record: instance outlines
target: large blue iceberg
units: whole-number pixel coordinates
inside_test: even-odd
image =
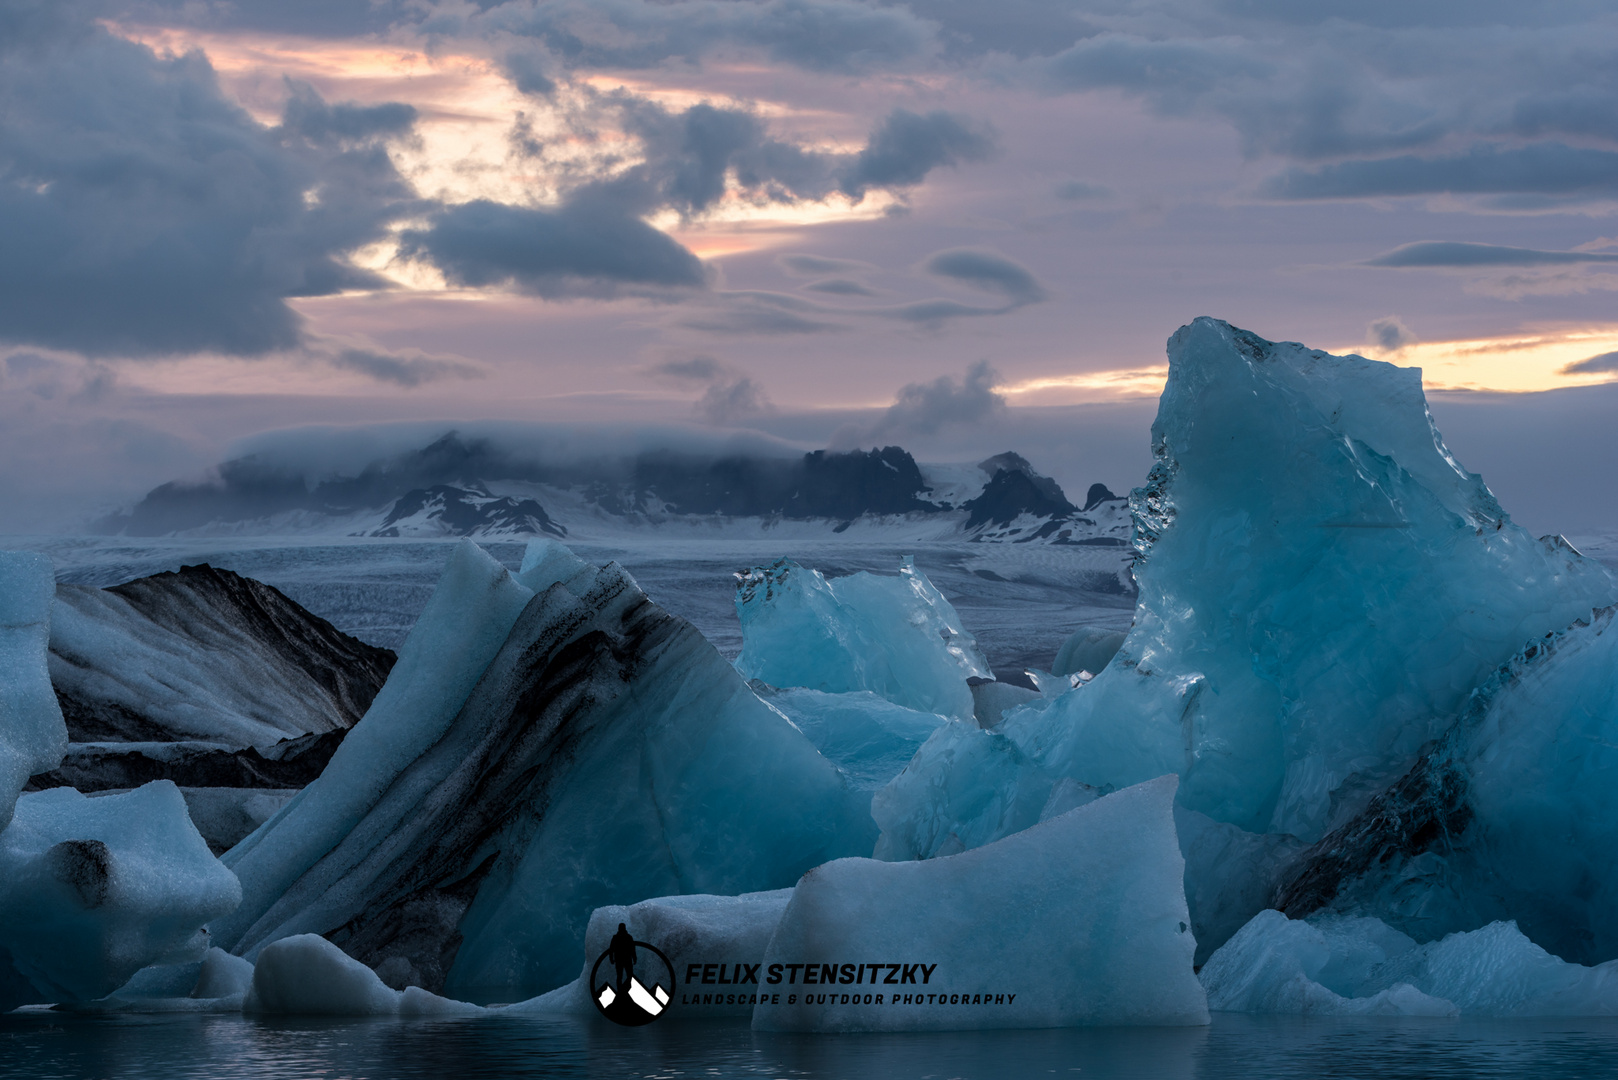
[[[1157,461],[1145,486],[1132,494],[1140,598],[1132,628],[1118,653],[1095,679],[1061,696],[1011,711],[989,732],[941,729],[874,804],[887,857],[925,858],[951,833],[970,847],[1031,825],[1058,778],[1117,788],[1169,771],[1180,774],[1182,806],[1246,830],[1316,840],[1360,812],[1453,725],[1469,693],[1528,641],[1567,626],[1618,595],[1605,570],[1556,539],[1537,540],[1512,523],[1483,483],[1449,455],[1427,412],[1417,370],[1262,339],[1214,319],[1198,319],[1169,342],[1170,372],[1152,434]]]

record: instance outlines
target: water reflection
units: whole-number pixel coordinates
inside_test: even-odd
[[[1121,1080],[1256,1080],[1351,1075],[1387,1080],[1436,1076],[1602,1078],[1618,1075],[1618,1020],[1507,1022],[1360,1019],[1331,1021],[1217,1016],[1212,1027],[1197,1029],[1125,1029],[807,1036],[754,1033],[743,1023],[656,1024],[640,1029],[616,1029],[602,1023],[487,1019],[435,1022],[293,1020],[264,1021],[233,1016],[145,1016],[81,1017],[32,1011],[0,1017],[0,1077],[34,1080],[307,1080],[312,1077],[443,1080],[544,1077],[636,1077],[659,1080],[688,1077],[877,1078],[884,1080],[998,1080],[1007,1076]]]

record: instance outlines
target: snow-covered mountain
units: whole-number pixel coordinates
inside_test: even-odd
[[[840,534],[856,522],[970,541],[1125,546],[1131,527],[1127,501],[1094,484],[1082,510],[1069,501],[1055,481],[1036,472],[1026,459],[1009,451],[972,465],[921,465],[902,447],[778,456],[756,450],[720,454],[667,450],[555,462],[505,451],[485,438],[464,438],[453,431],[424,447],[369,464],[349,475],[315,477],[309,470],[253,455],[224,462],[207,481],[164,483],[131,508],[98,522],[99,531],[136,536],[249,534],[509,538],[543,535],[560,537],[688,524],[752,530],[792,520]]]

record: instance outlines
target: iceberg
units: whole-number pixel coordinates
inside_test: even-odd
[[[1618,1015],[1618,960],[1588,967],[1561,961],[1527,939],[1512,922],[1500,921],[1421,945],[1375,918],[1325,915],[1299,922],[1271,909],[1262,912],[1218,950],[1200,972],[1213,1010],[1287,1014],[1473,1016],[1510,1018]]]
[[[66,751],[67,732],[47,669],[51,605],[55,587],[53,567],[48,558],[32,551],[0,551],[0,831],[11,821],[14,804],[31,776],[56,767]]]
[[[1464,470],[1446,449],[1427,412],[1418,370],[1263,339],[1205,317],[1179,330],[1169,342],[1170,372],[1152,434],[1156,462],[1145,486],[1132,493],[1139,599],[1132,628],[1117,654],[1095,678],[1066,693],[1009,710],[990,731],[940,730],[873,803],[888,858],[918,858],[951,833],[969,847],[1029,826],[1057,778],[1119,788],[1168,772],[1180,774],[1183,806],[1255,834],[1286,834],[1311,843],[1350,820],[1406,772],[1453,723],[1474,688],[1527,643],[1613,602],[1618,592],[1604,568],[1556,540],[1537,540],[1512,523],[1479,477]]]
[[[225,861],[243,883],[243,902],[234,913],[211,928],[221,946],[234,952],[244,933],[304,872],[334,849],[372,808],[403,769],[442,737],[532,594],[470,540],[458,543],[425,610],[401,649],[399,659],[362,720],[350,732],[321,776],[227,854]]]
[[[765,952],[761,990],[771,995],[754,1009],[754,1029],[784,1031],[948,1030],[1106,1025],[1195,1025],[1209,1022],[1205,994],[1191,967],[1194,949],[1182,883],[1184,864],[1175,834],[1172,811],[1177,779],[1167,776],[1119,791],[978,849],[922,862],[895,863],[849,858],[819,866],[801,878]]]
[[[663,951],[673,970],[675,985],[663,1019],[668,1021],[751,1015],[762,986],[757,976],[768,944],[794,891],[790,888],[732,896],[689,895],[654,898],[629,905],[609,905],[592,912],[585,935],[584,966],[577,980],[542,996],[507,1007],[500,1015],[595,1014],[589,977],[619,926],[623,925],[636,941],[645,942]],[[658,973],[644,971],[636,969],[637,978],[649,974],[654,981]]]
[[[1618,958],[1618,934],[1609,915],[1618,899],[1618,878],[1609,855],[1618,839],[1618,798],[1607,779],[1618,767],[1618,653],[1613,608],[1532,642],[1476,689],[1447,736],[1388,791],[1374,798],[1366,810],[1301,856],[1277,892],[1277,908],[1296,918],[1323,910],[1371,914],[1423,940],[1501,920],[1515,920],[1529,939],[1565,960],[1587,965]]]
[[[233,748],[270,745],[289,737],[347,729],[365,713],[394,663],[394,654],[352,638],[263,583],[203,564],[133,580],[107,589],[67,584],[57,586],[51,611],[49,670],[73,739],[77,742],[199,740]]]
[[[1102,671],[1121,648],[1126,637],[1126,632],[1097,627],[1081,626],[1067,638],[1057,652],[1051,670],[1054,675],[1066,675],[1087,672],[1093,675]]]
[[[750,684],[762,700],[786,716],[824,756],[837,765],[858,789],[873,790],[884,785],[903,769],[918,748],[947,718],[939,714],[906,708],[866,691],[833,694],[801,688],[775,688],[756,681]]]
[[[606,905],[682,893],[732,894],[784,887],[825,859],[870,850],[876,835],[862,796],[781,714],[765,705],[696,629],[656,607],[618,564],[591,567],[548,540],[531,547],[516,579],[469,543],[460,549],[367,716],[351,732],[323,775],[224,858],[240,874],[247,897],[238,913],[213,925],[219,944],[251,959],[280,938],[321,934],[398,990],[412,985],[472,1001],[528,998],[571,980],[591,911]]]
[[[0,1012],[28,1003],[85,1002],[114,992],[143,967],[203,954],[210,943],[203,925],[233,909],[241,897],[237,879],[215,859],[191,823],[179,790],[167,781],[158,781],[126,794],[89,797],[65,787],[21,796],[10,824],[0,835]]]
[[[251,1014],[345,1016],[398,1016],[408,1018],[447,1018],[485,1015],[486,1010],[472,1004],[443,998],[413,986],[399,992],[384,985],[376,973],[318,935],[306,934],[281,939],[265,947],[253,969],[251,984],[241,1008]]]
[[[907,556],[896,578],[863,572],[832,579],[787,559],[739,573],[735,603],[742,628],[743,647],[735,666],[746,677],[778,687],[801,687],[831,693],[867,691],[909,709],[966,719],[973,716],[973,700],[967,678],[993,678],[988,662],[950,604]]]

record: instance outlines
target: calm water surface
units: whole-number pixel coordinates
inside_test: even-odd
[[[615,1077],[658,1079],[727,1077],[1005,1080],[1012,1077],[1129,1078],[1419,1078],[1618,1077],[1618,1021],[1281,1020],[1224,1015],[1205,1029],[1120,1029],[909,1035],[788,1036],[753,1033],[744,1023],[692,1023],[619,1030],[597,1023],[486,1019],[445,1022],[253,1020],[235,1016],[80,1017],[29,1011],[0,1017],[0,1077],[34,1080],[259,1080],[449,1080],[516,1077]]]

